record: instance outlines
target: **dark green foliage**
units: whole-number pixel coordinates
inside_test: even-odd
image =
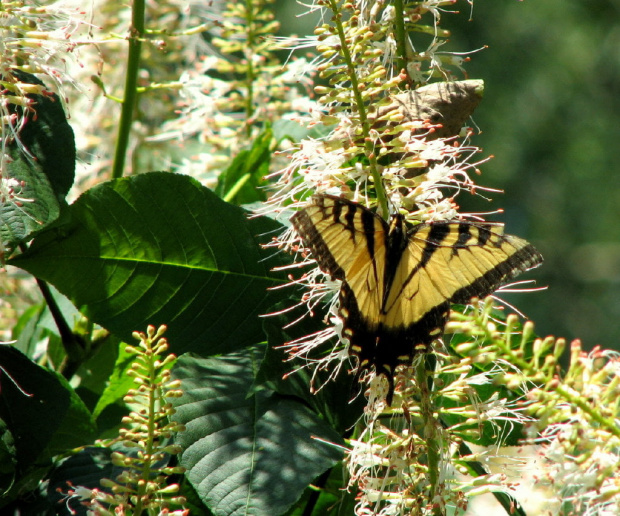
[[[292,368],[292,362],[286,360],[287,356],[284,350],[279,348],[283,342],[289,342],[306,335],[314,333],[323,323],[307,316],[291,327],[287,327],[288,323],[301,315],[301,309],[276,317],[270,317],[265,320],[265,329],[268,339],[268,346],[257,377],[258,385],[266,385],[284,395],[293,396],[302,400],[320,414],[339,432],[347,435],[362,415],[366,400],[360,393],[362,387],[349,372],[350,367],[343,366],[337,377],[329,379],[331,369],[315,372],[309,369],[301,369],[288,376]],[[329,345],[318,347],[311,358],[318,359]],[[312,385],[316,392],[310,392],[308,385]]]
[[[173,369],[186,393],[178,404],[180,421],[201,421],[197,428],[177,436],[185,451],[181,459],[199,500],[217,514],[282,514],[302,496],[309,483],[339,461],[343,450],[323,441],[342,443],[341,435],[359,418],[361,406],[351,403],[351,377],[344,373],[340,381],[314,397],[308,394],[309,375],[301,373],[288,385],[280,376],[291,369],[279,352],[270,351],[265,360],[265,345],[250,347],[268,339],[262,325],[267,324],[270,345],[278,346],[293,335],[281,331],[282,318],[266,322],[258,317],[293,293],[286,289],[266,290],[284,283],[284,276],[270,269],[291,259],[289,255],[262,249],[261,245],[283,229],[275,220],[250,218],[244,210],[226,203],[190,177],[166,173],[150,173],[100,184],[83,194],[67,211],[62,223],[38,235],[28,250],[10,261],[52,284],[86,315],[114,335],[100,343],[84,340],[84,362],[75,374],[82,379],[78,393],[63,380],[19,354],[29,381],[14,372],[13,355],[20,352],[9,347],[0,358],[0,365],[33,397],[31,401],[3,376],[3,401],[5,471],[1,471],[2,489],[19,489],[45,478],[58,453],[93,442],[96,417],[101,438],[116,436],[124,409],[123,398],[134,383],[128,373],[132,360],[117,338],[130,342],[132,332],[149,324],[167,323],[171,351],[178,355],[193,350],[195,357],[182,357]],[[86,449],[52,472],[48,503],[58,508],[56,487],[67,493],[67,481],[93,489],[101,477],[117,475],[96,449]],[[44,310],[34,307],[16,329],[22,348],[33,358],[38,338],[49,337],[55,365],[62,363],[66,353]],[[76,311],[56,294],[58,310],[70,320],[76,320]],[[234,424],[223,427],[216,440],[210,431],[225,414]],[[40,412],[39,404],[53,394],[53,413]],[[37,378],[54,378],[58,387],[39,387]],[[315,331],[316,321],[310,320],[296,331]],[[26,511],[29,503],[16,499],[11,507]],[[239,495],[231,507],[226,496],[235,493]],[[39,492],[36,503],[45,505],[45,495]],[[13,419],[17,406],[24,421]],[[72,433],[71,440],[61,429],[68,427]],[[34,432],[21,432],[28,425]],[[220,358],[205,358],[224,353]]]
[[[61,99],[54,92],[46,91],[45,95],[26,94],[26,98],[33,101],[32,109],[15,108],[15,112],[26,117],[24,125],[19,132],[19,140],[23,146],[21,156],[26,157],[30,163],[36,161],[47,178],[55,194],[59,200],[64,200],[73,184],[75,173],[76,151],[73,131],[67,120]],[[11,71],[21,82],[44,86],[43,82],[33,75],[19,70]],[[20,147],[15,140],[12,148]]]
[[[280,230],[280,225],[266,218],[249,219],[247,212],[223,202],[209,190],[187,176],[165,173],[150,173],[101,184],[82,195],[68,210],[70,222],[37,237],[28,251],[10,262],[52,284],[94,321],[128,341],[132,332],[149,324],[167,324],[173,353],[192,351],[211,354],[233,351],[252,343],[262,324],[258,317],[286,293],[266,290],[283,282],[283,276],[269,271],[272,267],[281,263],[281,256],[261,249],[260,242],[265,243]]]
[[[0,399],[0,419],[3,423],[2,434],[4,465],[2,479],[3,505],[12,500],[37,477],[41,478],[52,463],[53,458],[77,446],[91,442],[96,434],[94,421],[85,405],[65,380],[59,375],[35,364],[15,348],[8,346],[0,346],[0,367],[2,395]]]
[[[187,469],[187,477],[205,504],[218,516],[281,514],[298,499],[310,482],[342,458],[342,450],[334,444],[343,444],[340,436],[299,399],[283,397],[267,389],[251,390],[255,373],[260,364],[262,352],[258,350],[249,350],[220,358],[181,357],[173,370],[173,375],[182,381],[184,395],[174,401],[177,412],[176,419],[187,427],[176,437],[184,450],[180,464]]]
[[[12,127],[16,134],[13,138],[9,138],[3,152],[7,153],[8,160],[3,160],[3,191],[10,186],[16,196],[11,200],[3,201],[0,205],[0,238],[5,250],[12,252],[16,246],[27,241],[33,234],[52,223],[58,218],[64,199],[72,185],[74,178],[76,153],[73,132],[66,119],[61,102],[57,95],[47,91],[45,95],[28,94],[24,97],[33,104],[27,109],[7,102],[6,108],[19,124]],[[22,82],[38,85],[44,84],[34,76],[14,69],[12,74]]]

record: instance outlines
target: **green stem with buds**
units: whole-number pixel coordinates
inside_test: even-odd
[[[254,6],[254,0],[246,0],[245,5],[246,27],[246,39],[247,43],[246,56],[246,70],[245,75],[247,95],[245,100],[246,116],[246,135],[250,137],[252,132],[251,125],[251,121],[254,114],[254,83],[256,77],[253,60],[255,39],[254,28]]]
[[[428,369],[426,360],[420,360],[416,366],[415,370],[416,380],[420,394],[420,412],[423,423],[423,435],[420,437],[425,441],[426,446],[428,473],[428,480],[430,485],[429,500],[434,500],[440,490],[439,479],[441,452],[441,445],[440,424],[433,409],[433,405],[429,383],[429,375],[432,374]],[[433,511],[433,516],[444,516],[444,512],[442,507],[435,505]]]
[[[405,71],[409,77],[407,71],[407,43],[406,39],[407,37],[405,28],[403,0],[394,0],[395,18],[397,53],[398,55],[396,60],[399,71]]]
[[[381,209],[381,212],[386,218],[389,213],[389,209],[386,195],[379,171],[377,159],[373,142],[370,136],[370,131],[371,127],[368,119],[365,102],[361,92],[360,85],[357,76],[356,66],[352,58],[342,22],[343,17],[336,0],[329,0],[329,6],[334,14],[334,22],[337,29],[341,47],[340,50],[348,71],[348,77],[351,82],[351,86],[359,116],[366,154],[369,160],[370,173],[372,177],[376,191],[378,203]]]

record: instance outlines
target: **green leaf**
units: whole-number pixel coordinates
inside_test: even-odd
[[[8,154],[12,155],[9,160],[8,171],[9,178],[2,181],[11,182],[10,186],[16,190],[17,194],[14,198],[10,198],[0,205],[0,237],[3,248],[10,254],[18,245],[30,239],[33,234],[57,219],[60,213],[60,206],[51,186],[40,165],[31,161],[18,150],[12,148]]]
[[[99,341],[97,336],[94,342],[88,341],[89,353],[87,359],[82,363],[72,378],[72,380],[79,378],[79,386],[75,390],[85,402],[91,411],[94,409],[99,399],[105,390],[110,377],[113,373],[119,352],[119,340],[111,334],[107,334],[103,341]]]
[[[37,345],[40,341],[49,336],[50,332],[46,327],[41,324],[46,308],[44,302],[32,305],[25,310],[20,316],[12,330],[12,338],[15,342],[13,346],[21,351],[30,358],[34,358],[37,351]]]
[[[249,393],[261,354],[259,350],[219,358],[202,359],[190,356],[180,357],[172,371],[174,377],[182,380],[183,397],[173,400],[177,411],[175,418],[186,426],[186,430],[177,435],[177,441],[183,448],[181,463],[187,470],[186,476],[203,501],[215,515],[277,516],[284,513],[302,494],[310,482],[342,458],[342,451],[323,442],[341,443],[342,438],[305,405],[292,399],[284,398],[267,390]]]
[[[34,466],[48,463],[52,457],[73,448],[87,443],[93,439],[95,434],[95,426],[93,418],[83,403],[63,377],[35,364],[12,346],[0,346],[0,372],[2,380],[2,395],[0,399],[0,417],[14,438],[18,470],[22,475]]]
[[[148,325],[166,324],[171,351],[177,354],[190,350],[205,354],[228,352],[263,340],[260,315],[268,311],[269,307],[287,294],[266,289],[284,283],[284,276],[272,273],[270,269],[289,257],[261,249],[260,245],[282,230],[279,224],[267,218],[249,218],[243,210],[222,201],[210,191],[191,178],[175,174],[154,172],[107,182],[87,191],[70,208],[71,221],[68,225],[39,235],[26,253],[10,260],[10,264],[20,267],[52,284],[65,295],[89,318],[128,342],[134,330],[141,330]]]
[[[313,129],[307,127],[296,121],[283,118],[273,121],[273,132],[274,138],[278,143],[284,140],[288,140],[294,143],[298,143],[303,139],[309,136]]]
[[[123,342],[119,342],[120,347],[112,375],[110,376],[109,381],[96,406],[93,412],[94,417],[97,418],[106,407],[119,401],[125,396],[130,388],[134,386],[135,380],[133,376],[126,375],[136,357],[135,353],[126,351],[127,344]]]
[[[54,192],[59,200],[64,198],[72,187],[74,180],[76,160],[76,151],[73,131],[67,120],[61,99],[50,90],[46,90],[45,95],[27,94],[26,97],[34,102],[34,111],[31,106],[26,112],[27,122],[19,133],[20,139],[28,153],[35,158],[51,185]],[[18,77],[20,81],[38,85],[45,85],[36,76],[17,70],[12,70],[13,74]]]
[[[3,178],[3,189],[12,188],[14,197],[9,197],[0,207],[0,237],[3,247],[12,252],[17,245],[30,239],[32,235],[56,220],[60,213],[61,203],[71,187],[74,179],[76,153],[73,132],[66,119],[61,102],[57,95],[49,92],[45,95],[27,94],[26,98],[32,101],[32,106],[26,110],[9,102],[5,103],[9,113],[24,121],[15,129],[17,138],[6,138],[4,151],[10,159],[4,160],[6,168]],[[22,82],[39,85],[44,84],[34,76],[18,70],[11,71]]]
[[[249,150],[243,150],[237,154],[229,167],[219,176],[217,186],[215,190],[219,196],[237,205],[243,205],[266,199],[266,193],[260,188],[266,184],[263,178],[268,174],[272,152],[271,146],[274,141],[272,128],[267,127],[258,136]]]

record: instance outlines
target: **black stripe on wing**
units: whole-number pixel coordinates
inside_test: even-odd
[[[481,298],[490,295],[503,284],[514,278],[519,274],[533,267],[540,265],[543,260],[542,256],[530,243],[511,254],[506,260],[499,263],[494,267],[486,272],[472,283],[455,292],[451,299],[453,303],[465,304],[475,297]]]
[[[337,279],[344,280],[345,274],[334,258],[325,242],[316,228],[309,214],[304,210],[296,213],[291,219],[296,231],[301,237],[304,243],[311,251],[313,257],[318,264],[320,269]]]

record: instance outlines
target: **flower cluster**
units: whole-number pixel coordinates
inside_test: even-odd
[[[270,8],[270,0],[243,3],[219,0],[206,8],[194,1],[184,9],[174,0],[146,4],[144,33],[141,38],[140,74],[137,92],[139,116],[132,124],[132,162],[136,169],[172,169],[187,173],[211,185],[239,151],[257,136],[262,124],[300,113],[306,114],[314,102],[307,99],[307,82],[299,71],[305,64],[304,59],[292,60],[284,68],[274,54],[281,48],[274,35],[278,28]],[[99,176],[108,174],[113,157],[118,118],[113,115],[121,101],[125,75],[116,72],[113,63],[122,62],[131,33],[131,10],[114,8],[104,0],[98,0],[89,5],[90,12],[83,12],[83,2],[70,0],[34,8],[17,1],[2,6],[7,18],[16,22],[4,25],[0,51],[3,56],[1,73],[28,57],[28,63],[20,66],[25,72],[48,75],[59,87],[69,83],[73,88],[63,88],[63,99],[67,98],[81,160],[77,172],[78,188],[84,188]],[[171,103],[179,109],[170,110]]]
[[[457,345],[455,349],[478,364],[493,364],[500,369],[493,380],[495,386],[503,385],[512,390],[519,390],[525,395],[517,401],[518,414],[528,418],[525,428],[529,436],[529,443],[534,445],[537,471],[533,479],[534,487],[540,491],[546,507],[555,507],[559,515],[616,514],[620,508],[620,461],[618,455],[620,444],[618,386],[620,382],[620,357],[618,353],[597,348],[588,353],[584,352],[579,341],[574,341],[570,348],[570,360],[566,373],[561,373],[559,364],[567,343],[563,339],[533,338],[533,324],[527,323],[519,333],[516,316],[509,316],[503,326],[490,318],[485,321],[479,318],[473,321],[462,314],[456,314],[449,326],[454,331],[460,331],[476,339]]]
[[[611,515],[620,512],[620,428],[618,387],[620,383],[620,353],[596,348],[588,353],[582,350],[580,341],[574,341],[571,346],[570,363],[567,372],[560,377],[551,354],[540,369],[551,379],[529,393],[531,413],[536,415],[536,424],[531,427],[532,441],[541,445],[538,456],[543,466],[535,480],[540,485],[550,490],[563,515]]]
[[[454,79],[446,65],[461,66],[461,57],[438,54],[447,33],[438,28],[443,8],[455,2],[384,2],[317,0],[314,4],[324,20],[315,31],[314,43],[319,56],[313,61],[322,83],[314,88],[319,108],[304,120],[319,137],[302,139],[288,166],[271,176],[276,180],[268,211],[277,213],[306,206],[308,195],[319,193],[341,195],[369,207],[385,218],[396,210],[411,223],[474,217],[460,212],[456,197],[462,191],[479,194],[482,189],[471,180],[482,160],[475,158],[480,150],[470,143],[468,130],[461,131],[482,96],[482,81],[431,82],[433,78]],[[469,358],[454,358],[438,346],[433,352],[418,355],[411,366],[400,366],[395,375],[395,396],[391,407],[386,406],[383,380],[370,372],[363,378],[369,399],[363,428],[351,441],[347,461],[352,483],[359,489],[356,514],[443,514],[447,507],[464,509],[472,496],[492,491],[506,508],[516,504],[506,475],[492,475],[481,464],[494,455],[490,451],[472,452],[464,442],[492,442],[500,447],[512,430],[530,420],[518,404],[525,391],[517,398],[488,390],[495,378],[513,370],[500,361],[483,369]],[[347,344],[338,310],[340,283],[321,271],[300,243],[299,237],[291,228],[273,244],[296,251],[302,258],[298,266],[308,271],[292,283],[308,288],[301,301],[311,315],[324,308],[325,329],[286,344],[290,355],[315,371],[329,369],[334,376],[347,358]],[[462,322],[486,328],[491,308],[488,304],[482,320],[476,323],[477,312],[461,316]],[[481,345],[476,339],[459,344],[464,347]],[[307,47],[312,39],[307,37],[300,46]],[[495,338],[504,341],[509,332]]]
[[[148,138],[149,142],[197,140],[201,147],[191,160],[184,158],[178,170],[187,171],[212,186],[220,173],[227,168],[234,156],[250,142],[256,139],[261,130],[275,122],[307,114],[314,104],[307,96],[310,79],[302,73],[308,66],[304,59],[292,59],[283,65],[275,52],[284,49],[284,43],[278,41],[275,34],[279,27],[270,8],[273,0],[262,0],[254,2],[221,2],[221,17],[209,31],[210,50],[198,56],[192,67],[187,68],[179,79],[179,116],[163,125],[161,132]]]
[[[399,376],[396,398],[391,409],[386,411],[380,398],[370,400],[364,430],[352,443],[352,449],[347,459],[352,483],[357,483],[360,489],[357,513],[389,515],[405,512],[416,515],[443,514],[449,508],[465,511],[472,499],[480,494],[493,493],[503,506],[517,505],[514,489],[506,473],[524,466],[525,459],[513,459],[510,466],[504,465],[504,473],[493,473],[485,466],[494,460],[507,464],[511,459],[503,456],[501,450],[513,432],[534,421],[525,409],[527,388],[526,381],[516,387],[509,377],[517,369],[497,357],[516,329],[514,317],[507,323],[497,319],[494,304],[489,297],[481,311],[453,312],[447,330],[459,344],[454,346],[461,358],[436,351],[426,357],[418,357],[411,368],[404,368]],[[468,443],[492,443],[493,447],[471,450]],[[497,387],[504,378],[517,392]],[[376,417],[379,411],[384,417]]]
[[[345,196],[374,209],[387,218],[391,206],[412,222],[452,219],[460,215],[455,198],[462,190],[479,193],[482,189],[474,186],[471,176],[483,160],[474,160],[480,149],[469,143],[467,131],[460,137],[462,128],[482,97],[483,81],[466,81],[431,83],[414,90],[409,88],[418,81],[427,81],[436,76],[453,77],[440,59],[431,57],[447,34],[436,26],[432,31],[424,24],[428,15],[433,24],[438,24],[441,7],[454,2],[425,2],[405,5],[400,17],[393,5],[383,2],[344,2],[316,1],[315,8],[324,10],[323,20],[331,19],[316,27],[314,38],[305,38],[299,47],[307,48],[312,41],[319,55],[313,63],[323,84],[316,86],[317,109],[302,121],[323,137],[305,139],[300,142],[286,167],[270,176],[275,182],[269,203],[262,211],[280,213],[286,209],[303,207],[310,193],[328,193]],[[341,341],[342,324],[337,315],[339,282],[331,280],[317,268],[300,246],[298,237],[291,229],[272,244],[300,251],[304,260],[297,266],[313,268],[294,282],[308,288],[302,301],[312,314],[319,305],[327,305],[325,330],[289,343],[291,356],[305,358],[311,364],[323,369],[346,358],[346,345],[329,345],[318,361],[312,358],[314,350],[335,339]],[[414,43],[407,37],[407,45],[398,43],[402,31],[426,36],[427,50],[413,53]]]
[[[0,28],[0,64],[0,78],[6,81],[14,67],[28,73],[46,75],[60,87],[67,81],[73,81],[65,72],[67,61],[75,56],[78,46],[76,40],[89,29],[84,19],[84,12],[77,7],[72,8],[61,2],[52,3],[48,5],[33,6],[27,2],[17,0],[12,2],[3,2],[0,9],[3,22]]]
[[[34,193],[38,188],[14,177],[15,173],[10,170],[16,159],[12,149],[18,148],[26,159],[33,159],[32,151],[24,146],[20,134],[29,118],[36,118],[36,98],[43,96],[50,98],[54,95],[39,80],[36,84],[27,78],[35,74],[45,74],[62,91],[66,81],[72,82],[64,72],[67,61],[76,56],[76,44],[71,40],[87,27],[81,20],[83,13],[78,9],[73,9],[57,4],[41,6],[33,6],[19,0],[14,2],[3,2],[0,8],[1,23],[0,28],[0,210],[9,220],[15,211],[24,213],[26,217],[33,217],[30,211],[21,209],[25,203],[35,203]],[[0,262],[4,263],[4,253],[14,247],[14,242],[6,242],[6,220],[0,219],[1,232],[4,238],[0,238]]]
[[[137,346],[127,345],[126,352],[136,356],[127,375],[133,376],[136,387],[128,392],[123,400],[134,410],[121,421],[124,425],[116,439],[97,443],[101,446],[112,449],[111,462],[123,470],[115,479],[102,479],[102,489],[90,489],[71,486],[65,497],[68,508],[73,498],[89,508],[89,514],[105,516],[115,514],[141,514],[144,509],[151,513],[156,510],[163,514],[188,515],[187,509],[170,510],[169,506],[181,506],[185,504],[185,498],[177,496],[179,485],[169,482],[170,476],[184,473],[184,468],[168,464],[170,457],[181,452],[180,446],[171,443],[173,435],[184,430],[183,426],[173,421],[174,407],[165,398],[181,397],[180,381],[171,381],[169,370],[177,357],[169,354],[162,359],[168,348],[167,341],[162,336],[166,328],[149,326],[146,334],[135,331],[134,336],[139,342]],[[119,451],[115,444],[123,444],[123,451]]]

